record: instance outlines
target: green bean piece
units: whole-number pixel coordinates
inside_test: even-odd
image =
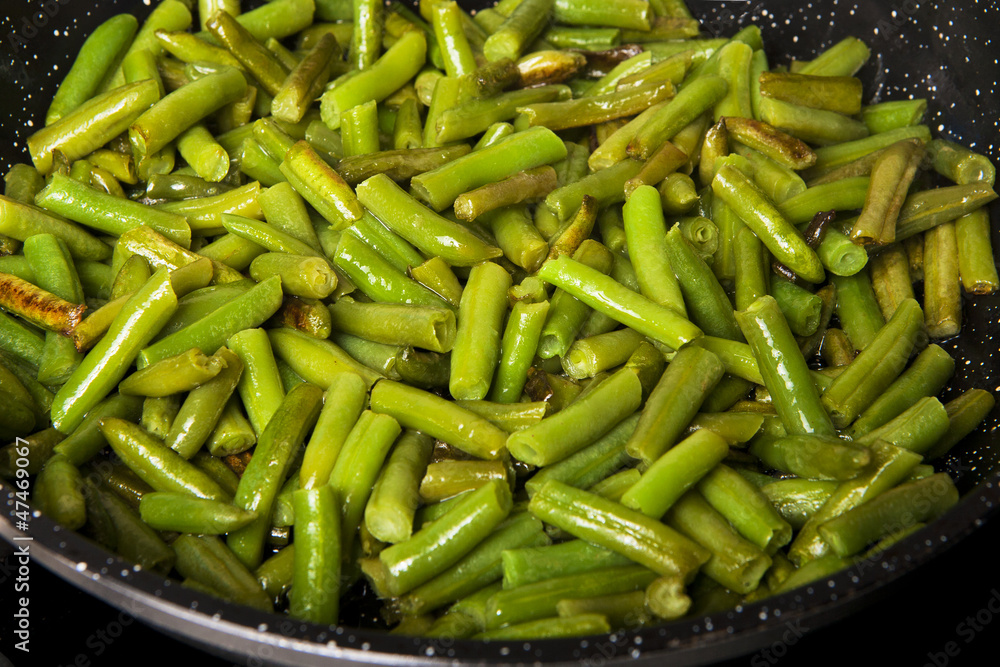
[[[540,466],[558,462],[577,452],[596,441],[638,408],[641,397],[641,385],[636,374],[629,369],[623,369],[596,388],[590,395],[574,403],[536,425],[515,433],[508,438],[507,446],[513,456],[527,463]],[[567,424],[577,424],[586,423],[584,427],[567,428]],[[586,422],[581,422],[581,415],[588,415]]]
[[[401,432],[400,424],[392,417],[365,410],[344,440],[330,473],[328,485],[335,491],[337,502],[341,507],[341,533],[340,538],[343,555],[347,555],[354,540],[354,536],[362,522],[364,511],[376,480],[392,445]]]
[[[921,332],[923,313],[915,300],[905,300],[893,316],[847,368],[823,394],[822,403],[829,411],[835,425],[843,429],[851,424],[861,412],[885,391],[904,369]]]
[[[868,136],[869,132],[864,123],[837,112],[793,104],[771,97],[762,97],[760,104],[761,119],[776,128],[808,143],[824,146],[857,140]]]
[[[492,460],[498,458],[506,442],[507,435],[488,421],[461,407],[427,392],[395,382],[383,381],[377,383],[372,392],[371,401],[372,410],[393,416],[402,426],[422,431],[477,457]]]
[[[868,271],[862,271],[850,276],[832,276],[831,281],[837,291],[837,315],[855,350],[861,351],[868,345],[885,323],[878,305]]]
[[[928,448],[926,456],[927,460],[933,460],[945,454],[960,441],[975,430],[979,425],[992,411],[996,401],[992,393],[979,389],[972,389],[966,391],[945,405],[949,421],[948,429],[933,446]]]
[[[927,99],[913,99],[911,100],[896,100],[867,106],[861,109],[861,118],[872,134],[883,132],[916,125],[923,119],[927,109]]]
[[[515,174],[493,184],[485,185],[458,196],[454,203],[456,216],[462,220],[471,221],[486,213],[500,208],[512,206],[523,202],[542,199],[557,186],[557,178],[555,170],[548,165]]]
[[[419,487],[420,498],[426,503],[435,503],[481,487],[493,479],[510,483],[507,465],[502,461],[465,461],[445,460],[431,463],[427,466]]]
[[[53,396],[51,392],[43,385],[32,377],[32,370],[21,365],[15,360],[0,353],[0,391],[7,395],[13,402],[19,403],[33,413],[36,428],[48,426],[50,421],[48,416]]]
[[[728,455],[729,447],[725,440],[711,431],[700,429],[653,461],[637,483],[624,493],[620,503],[654,518],[661,518],[682,495]]]
[[[0,331],[3,335],[0,339],[0,350],[33,368],[37,369],[41,362],[44,349],[44,337],[19,319],[0,310]]]
[[[184,534],[177,538],[172,545],[177,554],[177,570],[185,579],[185,585],[194,585],[215,596],[264,611],[272,611],[272,604],[253,575],[221,540],[215,536]]]
[[[741,340],[742,336],[733,314],[732,304],[710,267],[699,257],[694,249],[684,238],[679,228],[675,226],[666,235],[665,247],[669,261],[677,278],[692,321],[708,335],[734,340]]]
[[[129,126],[129,138],[137,156],[150,156],[162,150],[185,130],[220,108],[243,97],[246,92],[246,80],[241,72],[233,68],[226,68],[190,83],[169,94],[140,115]]]
[[[464,289],[449,264],[443,259],[439,257],[434,257],[418,265],[409,267],[409,273],[413,280],[430,290],[446,304],[455,308],[459,306]]]
[[[126,378],[119,386],[119,391],[126,395],[138,395],[150,397],[164,397],[178,393],[191,391],[216,377],[225,366],[225,361],[218,356],[208,357],[195,347],[177,355],[163,359],[142,369]]]
[[[23,203],[0,195],[0,234],[22,242],[32,235],[44,233],[52,234],[65,242],[75,260],[101,261],[111,256],[110,247],[75,224],[32,205]]]
[[[518,107],[519,117],[515,124],[516,128],[525,129],[529,127],[543,126],[555,131],[601,123],[641,113],[650,107],[673,96],[674,86],[670,81],[645,84],[599,94],[595,94],[570,100],[533,103]]]
[[[462,559],[488,536],[509,514],[511,507],[510,490],[506,483],[493,480],[479,489],[461,497],[445,515],[423,528],[409,539],[391,546],[381,552],[379,562],[385,574],[387,592],[394,596],[405,594],[434,578]]]
[[[813,283],[823,282],[825,273],[819,258],[779,210],[755,184],[736,168],[728,164],[721,167],[712,184],[713,192],[730,206],[751,229],[778,260],[796,272],[802,278]]]
[[[842,481],[856,477],[871,460],[871,452],[866,448],[834,437],[814,435],[796,435],[783,437],[764,437],[757,440],[751,445],[750,451],[764,462],[767,466],[805,478],[835,480]]]
[[[365,527],[379,540],[392,544],[404,541],[412,535],[415,511],[420,503],[419,484],[432,454],[433,442],[431,438],[415,431],[406,431],[395,445],[373,488],[364,512]]]
[[[621,43],[620,34],[620,29],[614,28],[596,28],[559,26],[553,25],[543,32],[543,38],[558,49],[568,49],[575,48],[594,51],[598,51],[615,47]]]
[[[716,122],[723,117],[736,117],[751,118],[753,111],[751,103],[751,93],[750,66],[754,49],[748,44],[737,41],[732,41],[717,52],[717,61],[718,75],[728,83],[728,89],[724,96],[715,103],[713,115]]]
[[[863,245],[871,243],[879,245],[886,245],[895,241],[895,225],[905,198],[924,153],[922,144],[915,139],[889,146],[879,157],[872,169],[871,181],[863,209],[851,232],[852,240]]]
[[[735,305],[738,310],[744,310],[758,298],[769,293],[769,279],[770,271],[765,256],[766,250],[758,237],[748,228],[744,226],[736,231],[733,245],[735,265]]]
[[[256,38],[232,16],[225,12],[220,11],[210,17],[206,24],[206,28],[254,78],[271,98],[279,93],[288,74],[288,68],[269,50],[264,46],[263,41]]]
[[[746,309],[737,313],[736,318],[757,360],[759,370],[783,425],[789,434],[805,434],[834,435],[835,431],[829,415],[820,398],[803,356],[786,321],[773,297],[765,296],[758,299]]]
[[[164,439],[165,443],[185,458],[190,459],[208,440],[219,421],[230,398],[235,390],[243,369],[243,364],[239,357],[226,348],[222,348],[215,356],[223,367],[215,377],[194,390],[186,397],[169,430]]]
[[[156,39],[162,49],[179,60],[186,63],[194,63],[205,62],[242,69],[242,64],[224,48],[217,46],[198,36],[185,32],[159,29],[155,33]],[[124,67],[126,79],[138,80],[128,74],[127,62]],[[130,59],[135,57],[134,53],[130,55]],[[210,17],[202,17],[206,20]]]
[[[693,83],[682,88],[668,104],[652,116],[638,131],[628,145],[628,156],[638,159],[649,159],[664,141],[668,140],[718,102],[727,92],[729,86],[723,78],[715,76],[698,77]]]
[[[333,293],[337,284],[337,276],[327,260],[317,257],[273,252],[260,255],[251,262],[249,269],[251,277],[258,281],[263,281],[272,276],[280,276],[283,291],[287,294],[309,299],[323,299]]]
[[[923,350],[906,370],[880,395],[867,407],[850,429],[851,436],[856,440],[882,426],[904,412],[922,398],[938,395],[955,372],[955,362],[947,352],[938,346],[932,344]]]
[[[272,115],[277,119],[292,123],[300,122],[313,102],[322,93],[330,75],[330,64],[334,54],[339,53],[340,47],[335,37],[328,32],[297,65],[287,76],[278,91],[273,93],[274,97],[271,104]]]
[[[358,197],[363,204],[392,230],[430,256],[440,256],[454,266],[470,266],[500,256],[501,250],[483,242],[465,227],[441,217],[406,193],[387,176],[378,173],[358,186]]]
[[[924,298],[925,326],[930,339],[945,339],[958,334],[961,330],[962,316],[961,286],[956,231],[956,223],[948,222],[927,231],[924,235]]]
[[[936,518],[959,501],[959,493],[946,473],[939,473],[926,478],[901,485],[820,525],[819,533],[835,554],[841,557],[849,556],[861,551],[869,544],[884,536],[910,527],[914,524],[927,522]]]
[[[407,32],[371,65],[348,79],[333,83],[322,96],[320,106],[323,122],[331,129],[338,129],[341,112],[370,100],[380,102],[404,85],[417,74],[424,63],[427,49],[427,34],[421,30],[413,30]]]
[[[901,244],[894,244],[880,252],[871,259],[870,270],[872,288],[884,319],[889,319],[902,301],[908,298],[915,298],[912,285],[913,281],[910,275],[907,255],[905,250]]]
[[[143,350],[139,356],[139,363],[142,367],[194,347],[213,354],[234,334],[242,330],[259,326],[278,310],[281,305],[281,290],[280,279],[276,276],[262,282],[190,325],[161,339]]]
[[[760,491],[784,520],[796,530],[800,530],[810,517],[817,513],[838,486],[838,482],[791,478],[767,483],[760,487]]]
[[[648,3],[631,0],[614,0],[610,2],[587,2],[579,0],[556,0],[553,10],[553,17],[556,23],[568,25],[584,25],[613,27],[644,31],[651,30],[652,11]]]
[[[590,544],[582,540],[570,540],[559,544],[526,547],[511,549],[502,555],[504,590],[515,589],[541,581],[601,570],[605,568],[628,566],[631,562],[626,557],[604,548]]]
[[[501,333],[507,308],[507,291],[511,285],[511,277],[500,266],[491,262],[485,262],[474,267],[462,296],[458,317],[458,327],[453,348],[449,386],[452,396],[458,399],[484,399],[488,393],[500,359],[501,349]]]
[[[96,482],[85,479],[84,491],[87,507],[87,514],[93,524],[96,516],[102,516],[105,529],[101,541],[114,550],[121,556],[145,569],[166,575],[173,568],[176,557],[174,550],[166,544],[152,528],[146,525],[127,503],[115,494],[99,486]]]
[[[793,333],[798,336],[810,336],[816,332],[819,326],[822,307],[822,301],[819,296],[785,279],[778,278],[771,281],[771,294],[777,302]]]
[[[574,637],[595,634],[602,634],[610,631],[612,627],[604,614],[592,613],[582,613],[577,615],[548,618],[535,621],[508,625],[504,627],[478,633],[473,635],[472,639],[491,641],[514,640],[532,638],[553,638]]]
[[[503,252],[505,257],[516,265],[528,271],[535,271],[545,259],[549,251],[549,245],[541,235],[529,215],[525,206],[508,206],[484,214],[483,220],[493,233],[498,246]]]
[[[379,149],[378,134],[378,116],[377,105],[373,100],[342,111],[340,128],[344,157],[351,157],[374,152]]]
[[[453,567],[427,582],[415,588],[398,600],[398,608],[407,615],[425,613],[462,598],[501,578],[503,570],[502,559],[506,553],[537,547],[551,543],[542,529],[541,521],[525,513],[519,513],[499,526],[495,534],[486,538]]]
[[[71,530],[79,530],[86,523],[86,513],[83,486],[83,479],[78,468],[65,456],[56,454],[47,460],[36,480],[32,492],[32,500],[35,505],[59,524]]]
[[[92,228],[118,237],[130,229],[145,224],[185,247],[190,245],[191,229],[187,221],[179,215],[165,211],[160,211],[98,191],[60,174],[54,174],[48,186],[38,193],[35,203],[46,209]]]
[[[139,423],[149,434],[163,440],[169,431],[181,405],[180,396],[170,395],[156,398],[148,397],[143,400],[142,411],[142,417]]]
[[[456,404],[486,419],[507,433],[511,433],[524,429],[541,421],[549,412],[549,405],[543,401],[512,403],[502,403],[487,401],[464,401],[456,401]]]
[[[350,48],[350,59],[355,68],[362,71],[371,68],[380,57],[383,35],[385,9],[383,3],[375,2],[368,0],[354,0],[352,14],[354,26]]]
[[[686,315],[685,302],[671,263],[670,250],[664,236],[665,225],[658,192],[650,186],[640,186],[634,190],[623,208],[625,231],[628,244],[632,250],[630,256],[639,280],[641,293],[656,303],[672,308],[682,316]]]
[[[995,167],[989,159],[966,148],[942,139],[936,139],[927,143],[927,147],[933,168],[939,173],[958,184],[969,184],[977,182],[984,182],[992,187],[995,181]]]
[[[871,186],[871,178],[863,177],[847,178],[831,183],[812,187],[782,203],[779,208],[789,221],[797,225],[811,221],[816,214],[828,210],[840,211],[858,209],[864,205]]]
[[[620,554],[662,575],[678,575],[689,583],[698,568],[708,560],[709,552],[664,524],[619,504],[553,480],[548,482],[535,493],[529,504],[529,511],[542,520],[558,527],[575,536]]]
[[[52,412],[53,425],[63,433],[69,433],[79,426],[87,412],[99,403],[124,376],[143,348],[167,321],[177,307],[177,298],[171,286],[167,270],[159,269],[141,289],[129,298],[105,335],[88,354],[57,393],[53,401]]]
[[[150,435],[138,426],[115,417],[104,417],[98,422],[101,432],[114,452],[124,461],[129,468],[145,482],[158,491],[170,491],[211,500],[228,501],[228,496],[212,478],[163,444],[162,440]]]
[[[989,241],[989,213],[985,207],[961,217],[955,221],[955,229],[961,282],[965,292],[973,294],[990,294],[1000,289],[1000,282],[993,257],[992,247]]]
[[[289,594],[289,613],[294,617],[322,624],[335,624],[338,618],[341,578],[342,545],[340,539],[340,516],[338,512],[336,491],[330,485],[317,488],[296,490],[293,495],[296,520],[296,548],[294,554],[292,585]]]
[[[348,297],[343,297],[329,307],[334,327],[341,331],[383,344],[404,346],[411,345],[439,352],[450,352],[455,341],[456,329],[454,313],[447,309],[395,304],[366,303],[356,302]]]
[[[738,117],[725,117],[727,133],[733,140],[758,152],[788,169],[799,170],[814,165],[817,156],[804,142],[764,122]]]
[[[373,152],[368,154],[346,157],[337,164],[337,170],[349,184],[356,185],[379,173],[383,173],[390,178],[397,181],[405,181],[417,175],[436,168],[470,152],[470,148],[465,144],[457,144],[439,148],[421,148],[403,149]]]
[[[423,129],[420,119],[420,102],[415,99],[407,99],[402,104],[397,112],[396,118],[393,128],[393,149],[398,150],[411,150],[421,148],[423,144]]]
[[[444,62],[444,68],[448,77],[458,77],[475,71],[477,67],[476,61],[462,22],[463,13],[457,3],[448,2],[446,3],[435,3],[430,11],[431,15],[429,19]]]
[[[771,564],[771,558],[756,546],[743,538],[732,528],[725,518],[709,505],[697,491],[692,491],[675,503],[668,514],[667,522],[711,552],[712,556],[704,565],[704,574],[729,589],[746,594],[756,589],[761,579]]]
[[[489,61],[495,62],[504,58],[517,59],[545,28],[554,4],[554,0],[533,0],[527,3],[522,2],[509,14],[497,30],[493,31],[486,41],[483,48],[484,54]]]
[[[89,100],[97,93],[105,76],[118,67],[138,28],[138,23],[132,15],[120,14],[109,19],[96,28],[84,43],[76,57],[72,66],[53,98],[45,117],[45,125],[51,125]]]
[[[672,447],[697,412],[704,398],[722,377],[724,370],[722,364],[714,354],[701,348],[692,346],[679,352],[669,364],[649,396],[636,429],[629,439],[626,449],[630,455],[651,464]]]
[[[233,504],[243,509],[257,512],[258,518],[244,528],[230,533],[226,542],[241,561],[256,567],[261,559],[264,539],[270,523],[270,516],[279,488],[284,480],[294,452],[301,444],[316,420],[320,410],[322,391],[315,386],[307,383],[295,387],[286,396],[258,440],[257,448],[241,479]]]
[[[357,376],[349,373],[341,373],[333,376],[324,396],[324,403],[313,434],[307,444],[299,474],[302,488],[307,489],[317,488],[327,484],[329,477],[345,441],[363,411],[367,390],[365,382]]]
[[[125,130],[158,99],[159,91],[156,83],[150,79],[125,85],[88,100],[55,122],[32,134],[26,142],[37,170],[44,175],[52,172],[54,152],[58,151],[71,161],[79,159],[100,147]]]
[[[237,388],[255,432],[260,437],[267,425],[279,408],[285,396],[285,391],[278,371],[268,335],[262,328],[248,328],[234,334],[226,340],[226,346],[241,359],[244,370],[240,377]]]
[[[324,389],[329,387],[334,377],[340,373],[349,372],[360,376],[369,387],[383,376],[380,372],[370,369],[357,361],[341,348],[331,341],[318,339],[303,332],[290,329],[272,329],[267,332],[276,357],[286,363],[303,379]]]
[[[862,87],[861,81],[852,77],[765,72],[761,77],[760,85],[762,96],[778,99],[792,104],[835,112],[849,116],[861,113]]]
[[[815,163],[804,175],[807,181],[822,176],[851,163],[872,153],[886,148],[897,142],[914,138],[926,143],[930,141],[930,131],[926,125],[917,125],[912,127],[902,128],[835,145],[821,147],[817,149],[815,154],[816,158]]]
[[[972,184],[933,189],[915,193],[909,196],[905,202],[898,221],[896,234],[897,240],[903,240],[939,225],[956,219],[993,201],[997,196],[993,189],[980,181]]]
[[[645,340],[644,336],[629,329],[622,329],[583,338],[574,342],[561,360],[564,372],[573,379],[589,378],[616,367],[627,361]]]
[[[157,491],[143,494],[139,509],[142,520],[155,529],[162,530],[211,535],[224,534],[243,527],[256,518],[256,514],[235,507],[229,503],[195,497],[182,493]]]
[[[492,400],[502,403],[516,403],[520,398],[528,376],[528,372],[536,353],[550,306],[550,302],[529,303],[521,301],[515,303],[509,316],[500,345],[500,354],[497,369],[489,396]]]
[[[660,341],[677,350],[701,335],[700,329],[668,308],[655,303],[631,291],[613,279],[567,256],[561,256],[555,259],[546,261],[538,272],[538,276],[598,311],[645,335]]]
[[[141,415],[143,401],[135,397],[128,397],[113,394],[100,402],[86,414],[85,418],[62,442],[54,443],[55,453],[64,455],[78,467],[91,459],[105,446],[106,442],[98,427],[99,420],[105,417],[117,417],[133,422],[138,421]]]
[[[848,37],[827,49],[816,58],[805,65],[798,73],[803,74],[825,76],[851,76],[866,62],[870,55],[870,51],[866,44],[856,37]]]
[[[72,303],[84,303],[84,294],[75,265],[64,242],[50,234],[38,234],[25,239],[23,250],[32,274],[31,279],[38,287]],[[53,332],[47,332],[37,377],[41,383],[57,384],[66,380],[82,359],[71,339]]]
[[[199,176],[210,182],[217,182],[223,180],[231,167],[229,157],[222,146],[217,143],[204,125],[197,123],[180,134],[177,140],[177,148],[181,155],[194,169]]]
[[[438,212],[451,205],[460,194],[525,170],[553,163],[566,157],[567,151],[565,144],[550,129],[539,127],[516,133],[492,146],[467,154],[431,171],[415,176],[411,182],[412,192]]]
[[[298,141],[288,152],[280,166],[281,172],[302,196],[319,211],[321,215],[337,229],[343,229],[362,217],[363,210],[354,193],[337,172],[327,165],[306,141]]]
[[[772,555],[792,539],[792,528],[771,503],[768,496],[730,467],[720,464],[698,482],[697,487],[699,492],[711,506],[726,518],[741,535],[766,553]]]
[[[537,626],[551,624],[560,601],[630,592],[643,589],[656,577],[648,570],[632,565],[617,565],[535,582],[516,588],[498,591],[488,600],[486,626],[499,634],[505,629],[535,627],[533,632],[537,633],[542,629]]]
[[[631,460],[625,450],[625,443],[634,431],[638,420],[638,415],[634,415],[621,421],[594,443],[557,463],[546,467],[531,477],[526,484],[526,491],[532,496],[548,480],[556,480],[578,488],[588,488],[599,482],[624,466]]]

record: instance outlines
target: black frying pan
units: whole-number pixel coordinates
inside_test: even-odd
[[[78,535],[60,529],[42,516],[31,519],[31,558],[73,584],[177,638],[223,653],[276,664],[325,665],[348,661],[382,664],[444,663],[583,662],[590,664],[630,661],[681,665],[704,664],[779,644],[792,626],[817,628],[845,616],[914,578],[909,572],[934,568],[942,553],[974,531],[996,537],[995,523],[984,527],[1000,503],[998,409],[981,429],[938,464],[950,472],[965,497],[948,515],[885,552],[881,558],[790,593],[714,615],[607,637],[516,643],[447,642],[395,637],[370,627],[374,622],[362,612],[345,627],[323,628],[236,606],[186,590],[173,582],[139,571]],[[914,95],[930,99],[929,123],[936,134],[973,147],[1000,162],[998,132],[1000,66],[987,42],[996,30],[996,3],[864,2],[717,2],[690,0],[689,4],[710,33],[728,36],[751,21],[761,26],[772,62],[811,55],[846,36],[857,35],[869,43],[875,56],[861,73],[872,102]],[[110,15],[127,10],[143,16],[150,9],[137,0],[52,0],[45,2],[4,0],[6,15],[0,22],[0,89],[0,169],[27,159],[23,139],[37,128],[56,87],[86,35]],[[975,387],[998,390],[1000,376],[995,359],[1000,297],[986,297],[967,304],[962,337],[943,346],[961,361],[948,393]],[[12,487],[0,483],[3,512],[0,533],[9,542],[22,535],[14,528]],[[1000,227],[1000,205],[992,208],[995,248]],[[929,647],[941,663],[944,646]],[[949,594],[942,574],[940,594]],[[773,664],[756,653],[757,664]],[[462,2],[471,9],[486,3]]]

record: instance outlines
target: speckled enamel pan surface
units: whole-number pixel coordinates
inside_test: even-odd
[[[607,664],[621,661],[696,665],[746,653],[775,641],[792,621],[808,621],[814,627],[837,620],[892,588],[888,587],[988,521],[1000,504],[1000,435],[996,434],[1000,410],[995,410],[981,430],[959,445],[942,463],[965,496],[946,516],[869,561],[792,592],[717,614],[609,636],[530,642],[445,641],[397,637],[363,626],[372,624],[361,605],[355,627],[319,627],[233,605],[186,590],[177,583],[139,570],[76,534],[61,529],[41,515],[31,521],[35,559],[70,582],[175,637],[212,650],[284,665],[328,665],[351,662],[389,665],[522,662]],[[1000,163],[1000,67],[996,34],[996,2],[794,2],[718,2],[690,0],[689,4],[710,34],[725,36],[752,22],[761,26],[772,63],[787,62],[790,57],[807,58],[850,34],[864,39],[872,48],[873,59],[862,71],[868,102],[924,96],[930,103],[928,122],[934,133],[972,147]],[[4,16],[0,21],[0,92],[0,170],[27,158],[23,140],[39,127],[47,104],[87,34],[112,14],[127,11],[145,15],[150,0],[60,0],[46,3],[4,0]],[[942,345],[960,362],[946,397],[974,386],[1000,392],[1000,370],[997,365],[1000,298],[993,296],[966,303],[963,335]],[[13,540],[13,494],[9,485],[0,485],[0,536]],[[994,247],[999,246],[1000,206],[992,205]],[[470,10],[486,3],[461,3]]]

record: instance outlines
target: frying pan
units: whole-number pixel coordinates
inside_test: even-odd
[[[794,591],[734,609],[608,636],[528,642],[488,642],[431,640],[390,635],[377,628],[373,608],[359,600],[341,627],[322,627],[240,607],[184,589],[177,583],[138,569],[83,538],[38,515],[30,520],[31,558],[70,583],[188,643],[259,664],[301,665],[368,664],[574,663],[601,664],[629,661],[697,665],[743,654],[777,642],[797,621],[813,629],[840,619],[882,595],[975,530],[983,530],[1000,508],[1000,437],[996,432],[1000,417],[998,408],[980,429],[935,466],[950,472],[964,498],[945,516],[886,550],[881,556]],[[721,2],[688,0],[707,32],[724,37],[753,22],[762,28],[771,63],[787,62],[790,57],[808,58],[846,36],[859,36],[871,46],[874,57],[861,73],[869,103],[912,96],[930,100],[927,121],[935,134],[971,147],[1000,162],[998,132],[1000,63],[987,49],[998,9],[995,3],[868,2],[818,1],[807,3],[787,1]],[[151,8],[138,0],[4,0],[6,16],[0,19],[0,169],[29,160],[23,140],[40,126],[49,100],[87,34],[111,15],[125,11],[144,17]],[[992,296],[966,302],[962,336],[942,344],[960,363],[944,399],[973,387],[1000,391],[1000,373],[996,361],[1000,297]],[[15,527],[13,487],[0,482],[0,535],[16,545],[23,535]],[[994,248],[999,245],[1000,205],[991,208]],[[461,2],[468,10],[487,5],[482,2]]]

